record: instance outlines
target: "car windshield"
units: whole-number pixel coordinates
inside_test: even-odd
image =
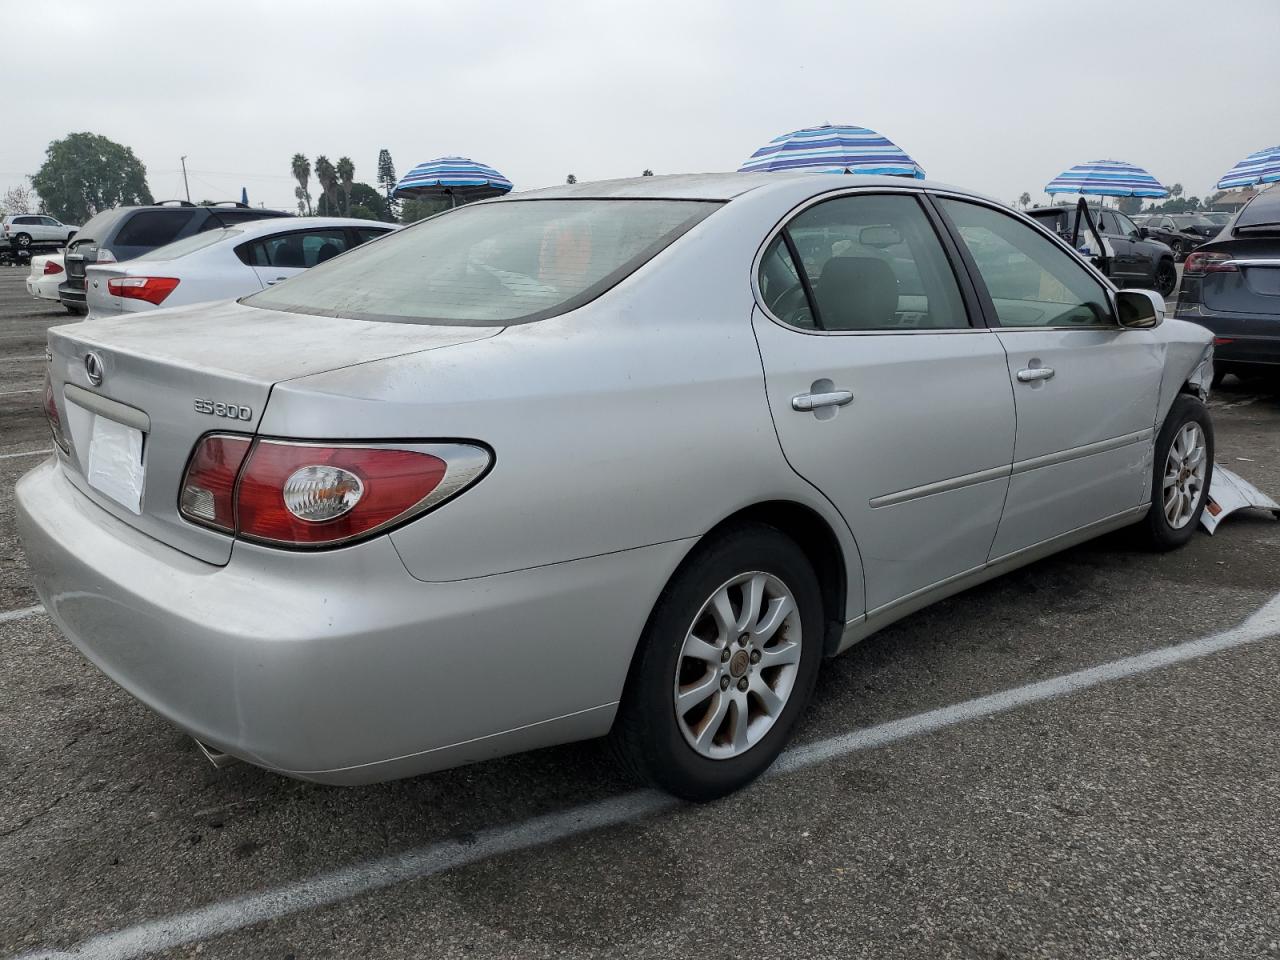
[[[1195,226],[1197,227],[1206,226],[1210,227],[1214,226],[1213,222],[1202,216],[1184,215],[1172,216],[1176,226],[1183,228]]]
[[[539,319],[576,308],[612,287],[717,208],[717,202],[683,200],[587,199],[579,200],[510,200],[462,207],[390,235],[244,299],[244,303],[263,308],[363,320],[438,324],[495,325]]]
[[[205,248],[232,237],[240,235],[243,231],[238,229],[225,228],[205,232],[182,239],[158,248],[146,254],[145,259],[149,261],[166,261],[175,259]]]

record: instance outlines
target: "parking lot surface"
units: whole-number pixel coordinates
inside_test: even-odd
[[[381,786],[336,789],[287,780],[243,765],[214,771],[187,740],[90,667],[37,609],[14,530],[12,486],[50,444],[40,405],[45,328],[69,319],[59,306],[26,298],[20,269],[0,268],[0,956],[329,958],[486,957],[1109,958],[1280,957],[1280,749],[1280,524],[1261,514],[1239,515],[1170,555],[1140,553],[1123,534],[1098,540],[958,596],[901,622],[826,665],[811,711],[780,773],[713,805],[679,805],[626,783],[600,743],[577,744]],[[1230,380],[1213,399],[1218,460],[1274,495],[1280,491],[1280,395]]]

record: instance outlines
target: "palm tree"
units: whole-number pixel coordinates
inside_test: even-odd
[[[1019,202],[1023,210],[1027,208],[1031,202],[1031,195],[1027,192],[1023,192],[1019,198]]]
[[[323,154],[316,158],[314,167],[316,176],[322,190],[322,196],[326,202],[326,213],[331,216],[336,214],[336,195],[337,175],[333,164]]]
[[[1170,195],[1175,199],[1179,198],[1183,192],[1183,187],[1179,182],[1172,185],[1169,191]]]
[[[297,201],[298,215],[303,215],[307,212],[306,201],[306,193],[301,186],[296,186],[294,191]]]
[[[577,177],[571,172],[566,178],[566,184],[572,185],[577,183]]]
[[[311,214],[311,198],[308,187],[312,170],[310,162],[302,153],[296,153],[293,157],[291,163],[292,174],[298,182],[300,191],[299,198],[300,203],[305,200],[306,213]]]
[[[352,160],[345,156],[340,158],[336,165],[336,172],[341,182],[341,188],[344,196],[343,211],[344,215],[350,215],[350,200],[354,177],[354,166]]]

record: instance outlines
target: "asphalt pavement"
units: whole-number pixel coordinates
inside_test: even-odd
[[[901,622],[826,665],[809,715],[779,773],[721,802],[680,805],[629,785],[598,743],[571,745],[380,786],[340,789],[296,782],[243,765],[215,771],[182,735],[136,703],[82,659],[35,606],[13,524],[12,485],[50,446],[40,404],[45,328],[69,319],[59,306],[27,299],[20,269],[0,268],[0,956],[332,958],[966,958],[1248,958],[1280,956],[1280,599],[1280,524],[1262,515],[1236,515],[1176,553],[1150,555],[1119,534],[1095,541],[948,600]],[[1212,401],[1219,461],[1274,494],[1280,493],[1280,393],[1229,379]]]

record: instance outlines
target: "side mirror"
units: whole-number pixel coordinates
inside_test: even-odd
[[[1153,329],[1162,323],[1166,314],[1166,305],[1164,299],[1160,294],[1149,290],[1127,289],[1116,292],[1116,301],[1119,325],[1126,328],[1143,329]]]
[[[1148,239],[1150,235],[1148,229],[1141,226],[1137,228],[1137,234],[1140,239]]]

